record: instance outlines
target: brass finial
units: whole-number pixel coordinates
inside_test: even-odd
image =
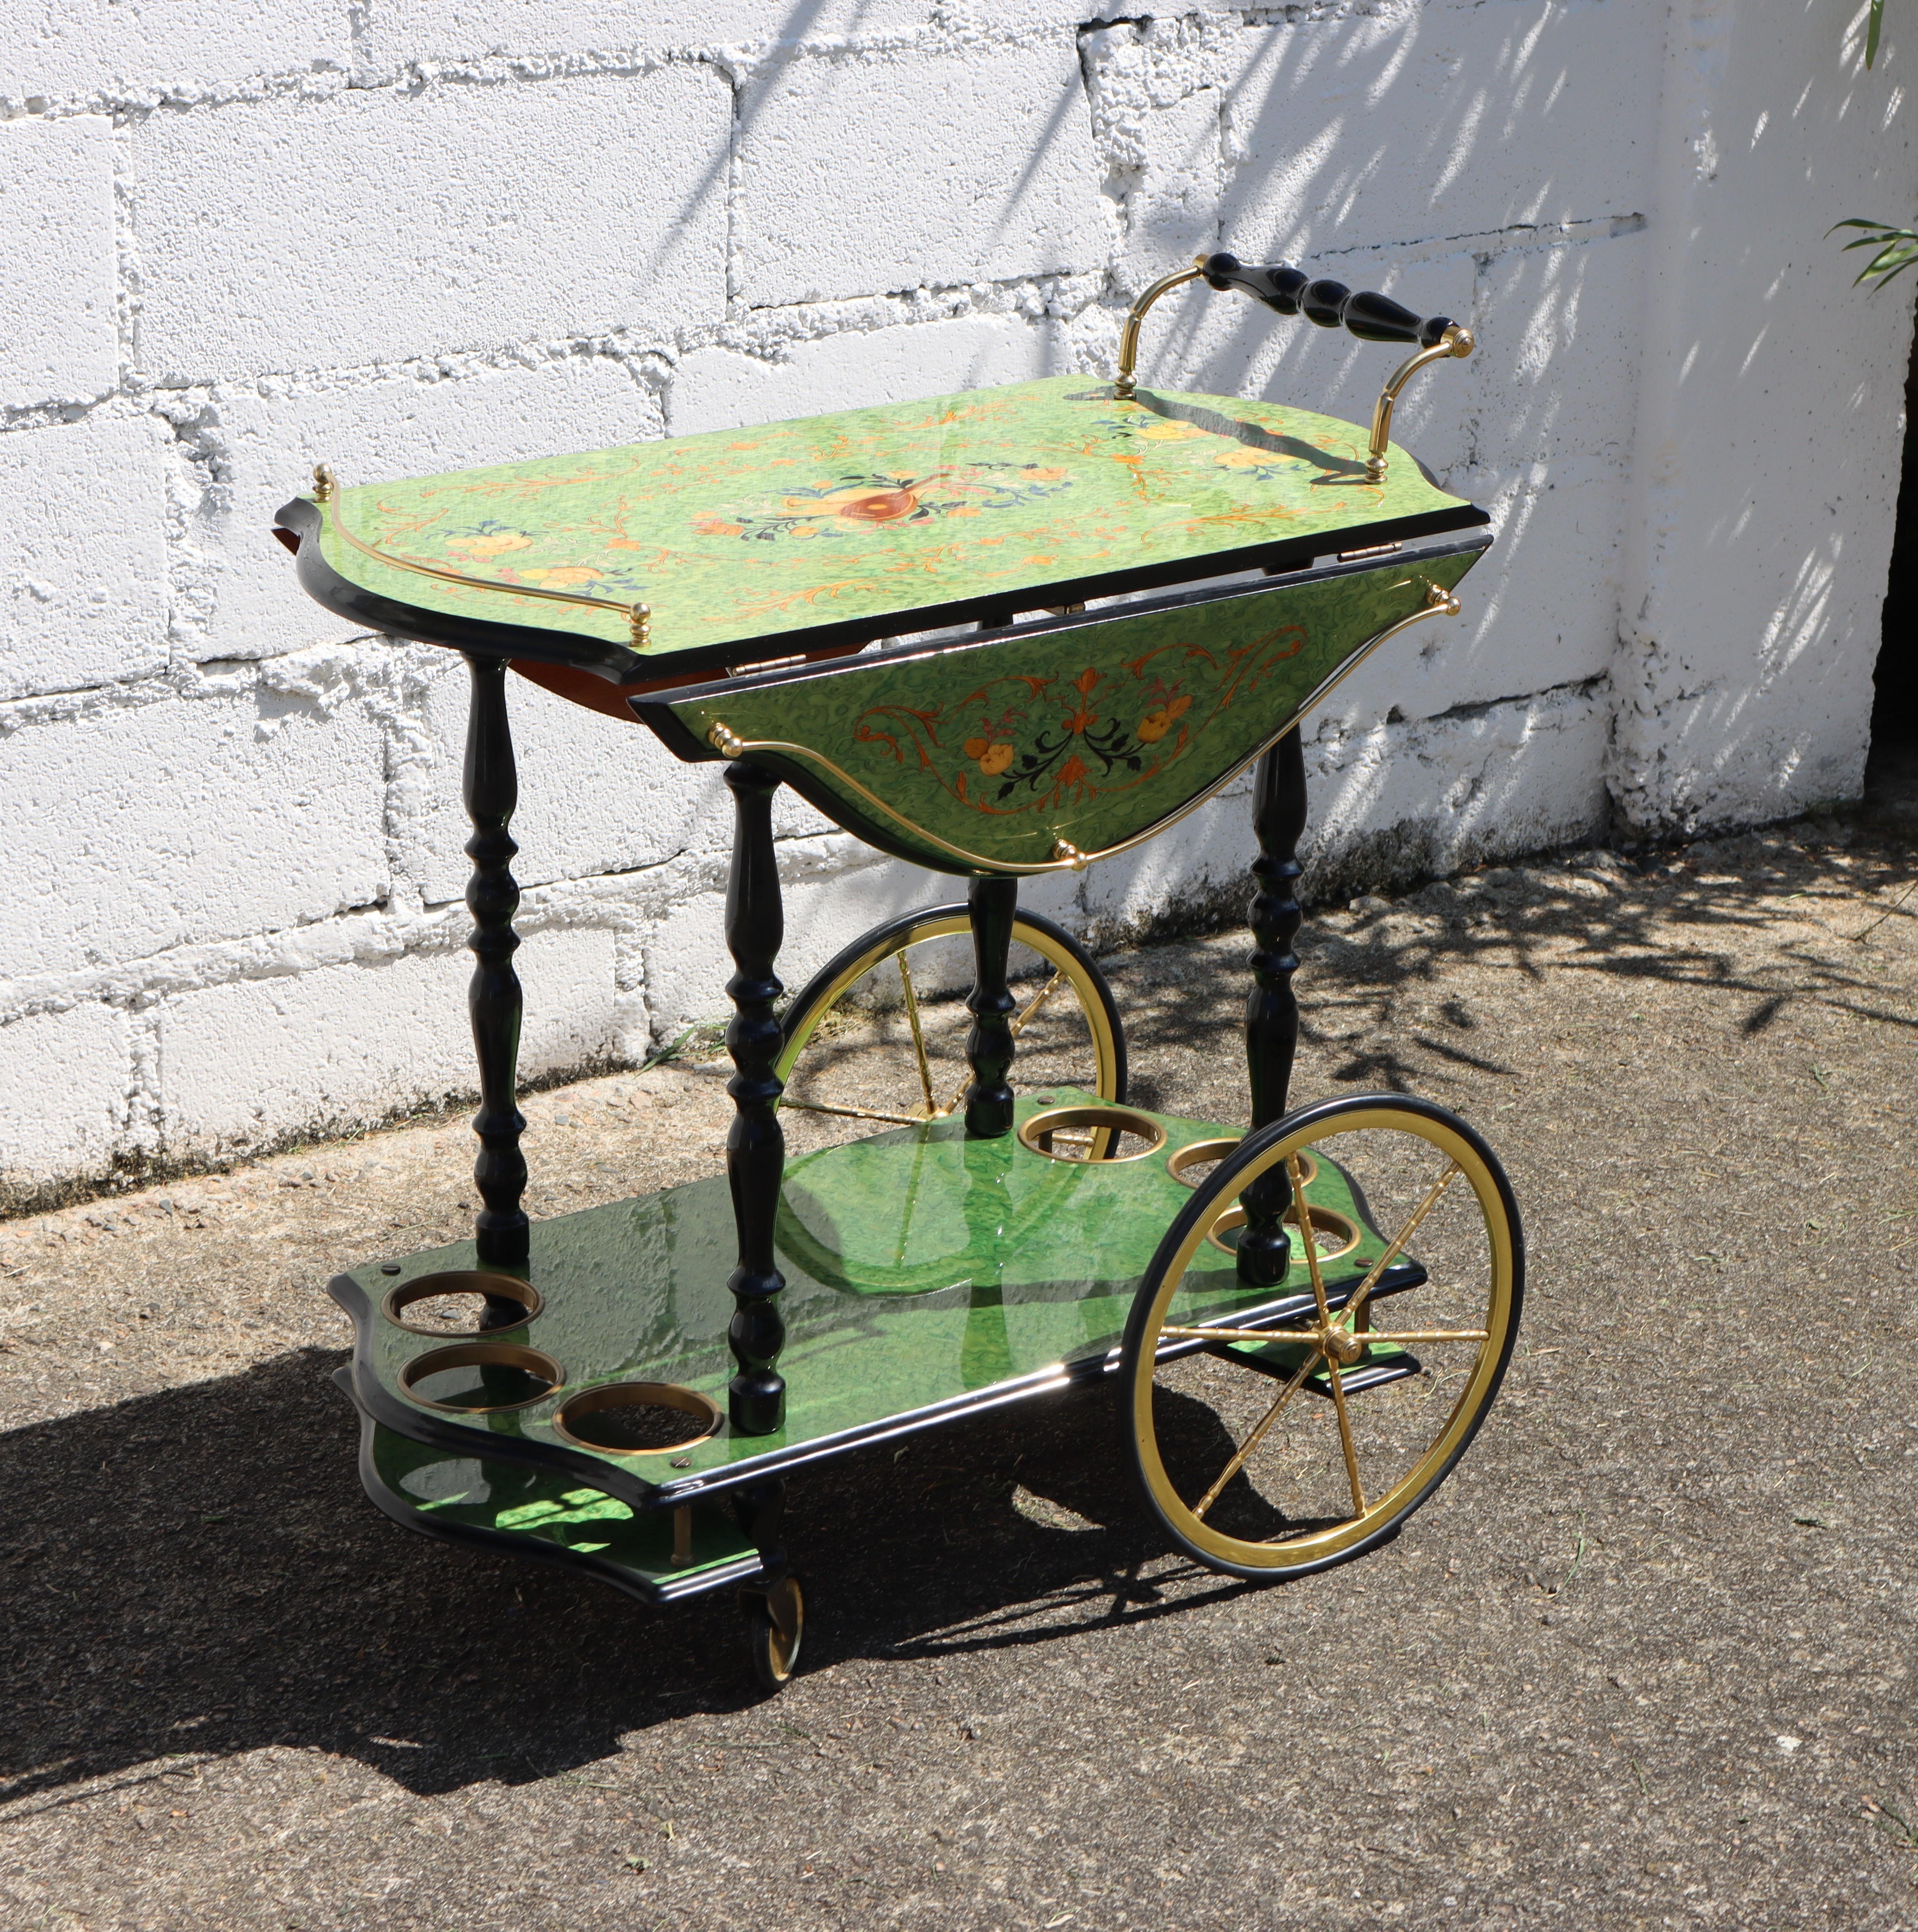
[[[650,647],[650,608],[644,603],[636,603],[632,607],[630,619],[632,644],[635,649],[644,651]]]
[[[1052,854],[1054,861],[1067,864],[1074,872],[1084,871],[1091,862],[1088,856],[1070,842],[1062,838],[1056,839]]]
[[[707,742],[728,759],[736,759],[745,753],[745,742],[722,722],[715,720],[707,733]]]
[[[332,499],[338,488],[337,478],[331,467],[323,461],[315,465],[313,472],[313,492],[315,501],[322,506],[329,503]]]

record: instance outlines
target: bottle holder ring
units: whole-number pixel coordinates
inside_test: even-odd
[[[545,1399],[565,1382],[565,1371],[553,1358],[541,1351],[516,1343],[474,1340],[431,1351],[407,1364],[400,1372],[400,1386],[410,1400],[427,1408],[454,1414],[489,1414],[523,1408]],[[460,1384],[428,1394],[425,1384],[461,1369],[470,1372]]]
[[[1322,1264],[1343,1258],[1358,1246],[1362,1236],[1357,1224],[1340,1213],[1312,1204],[1308,1209],[1319,1262]],[[1243,1228],[1247,1218],[1243,1205],[1234,1204],[1220,1215],[1208,1232],[1207,1239],[1212,1246],[1229,1253],[1237,1252],[1235,1245],[1220,1238]],[[1301,1267],[1306,1263],[1302,1243],[1297,1239],[1298,1224],[1297,1203],[1286,1208],[1283,1221],[1294,1237],[1293,1264]]]
[[[530,1283],[516,1277],[485,1270],[464,1270],[434,1272],[393,1287],[384,1298],[380,1306],[386,1320],[406,1333],[431,1337],[476,1337],[530,1322],[542,1311],[543,1299]],[[417,1318],[407,1319],[407,1312],[423,1302],[440,1298],[476,1299],[481,1304],[472,1325],[429,1324]],[[518,1312],[500,1318],[502,1304],[509,1304]]]
[[[1208,1169],[1231,1154],[1240,1144],[1240,1136],[1200,1140],[1188,1144],[1167,1156],[1167,1172],[1185,1186],[1196,1189],[1208,1178],[1206,1174],[1196,1172],[1201,1168]],[[1319,1172],[1317,1162],[1309,1153],[1302,1152],[1295,1157],[1301,1166],[1302,1184],[1308,1187]]]
[[[606,1384],[584,1390],[569,1398],[552,1418],[554,1432],[571,1444],[607,1454],[637,1456],[684,1450],[712,1437],[722,1426],[723,1415],[717,1404],[701,1393],[675,1384],[641,1381]]]
[[[1052,1160],[1096,1163],[1118,1163],[1144,1159],[1162,1149],[1166,1140],[1166,1130],[1155,1120],[1130,1109],[1110,1105],[1083,1105],[1051,1108],[1030,1116],[1017,1130],[1017,1141],[1029,1151]],[[1119,1151],[1127,1138],[1144,1143],[1128,1151]]]

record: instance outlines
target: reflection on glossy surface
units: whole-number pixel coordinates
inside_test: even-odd
[[[385,1492],[384,1505],[440,1530],[530,1538],[628,1574],[644,1594],[647,1586],[749,1557],[754,1551],[723,1508],[714,1504],[690,1506],[684,1555],[676,1555],[671,1512],[635,1512],[626,1504],[571,1478],[544,1473],[492,1459],[454,1456],[416,1444],[389,1430],[373,1426],[365,1459],[371,1479]]]
[[[1391,628],[1437,610],[1484,550],[1476,538],[1418,555],[1335,566],[1161,608],[1095,611],[1054,629],[847,658],[830,668],[749,683],[726,682],[641,700],[641,716],[671,715],[684,740],[702,746],[742,740],[836,819],[871,842],[942,870],[956,854],[976,854],[991,866],[1058,863],[1061,841],[1091,855],[1133,840],[1226,780]]]

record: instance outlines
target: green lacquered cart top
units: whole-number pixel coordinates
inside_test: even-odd
[[[1140,1160],[1089,1165],[1047,1160],[1009,1137],[968,1140],[958,1120],[934,1122],[804,1156],[787,1164],[775,1239],[788,1340],[779,1364],[788,1387],[786,1427],[770,1437],[719,1434],[686,1451],[686,1472],[667,1467],[668,1456],[581,1451],[582,1458],[655,1484],[689,1481],[745,1460],[866,1432],[1107,1353],[1118,1342],[1140,1276],[1190,1192],[1168,1171],[1168,1156],[1193,1142],[1237,1133],[1220,1124],[1152,1115],[1167,1128],[1166,1146]],[[517,1439],[563,1448],[553,1418],[569,1396],[605,1381],[647,1378],[689,1386],[723,1405],[733,1364],[725,1343],[736,1238],[727,1184],[719,1177],[534,1225],[530,1275],[545,1304],[534,1319],[496,1334],[543,1351],[560,1364],[565,1382],[552,1396],[510,1411],[431,1418],[470,1435],[473,1455],[497,1453]],[[362,1338],[361,1366],[415,1416],[429,1414],[400,1394],[402,1371],[440,1343],[398,1328],[376,1311],[395,1280],[370,1266],[353,1277],[376,1309]],[[1180,1318],[1205,1318],[1274,1296],[1240,1286],[1230,1253],[1202,1244],[1175,1305]],[[1334,1282],[1370,1264],[1383,1250],[1342,1175],[1327,1162],[1307,1184],[1313,1204],[1343,1214],[1364,1230],[1359,1246],[1328,1266]],[[398,1280],[474,1264],[465,1244],[410,1256]],[[1280,1295],[1307,1284],[1302,1263]],[[1022,1097],[1021,1120],[1042,1103]]]
[[[779,423],[340,490],[320,537],[324,562],[351,586],[414,610],[623,645],[632,642],[630,606],[650,607],[649,659],[785,646],[959,620],[993,604],[1009,614],[1261,560],[1279,544],[1326,550],[1482,522],[1482,514],[1435,488],[1396,447],[1382,484],[1364,481],[1365,433],[1340,420],[1271,403],[1148,391],[1125,403],[1094,380],[1076,375]],[[545,600],[533,590],[602,599],[604,608]]]

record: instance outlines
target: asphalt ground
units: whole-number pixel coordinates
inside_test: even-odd
[[[772,1931],[772,1928],[1193,1928],[1259,1926],[1904,1927],[1918,1924],[1918,1756],[1910,1693],[1918,1580],[1918,1188],[1913,1184],[1918,914],[1912,847],[1887,834],[1826,822],[1628,862],[1590,853],[1481,874],[1313,920],[1298,986],[1308,1014],[1295,1096],[1399,1087],[1462,1109],[1502,1152],[1526,1214],[1532,1281],[1513,1372],[1471,1454],[1399,1539],[1357,1562],[1276,1590],[1222,1580],[1172,1555],[1131,1495],[1102,1394],[1052,1400],[830,1465],[794,1480],[789,1540],[810,1585],[804,1668],[779,1699],[751,1693],[736,1604],[709,1598],[656,1617],[591,1582],[413,1538],[376,1514],[359,1489],[353,1418],[329,1381],[348,1335],[321,1285],[341,1264],[458,1237],[471,1199],[465,1127],[429,1122],[0,1226],[0,1924],[8,1928]],[[531,1210],[548,1214],[715,1170],[726,1120],[720,1067],[695,1064],[584,1083],[530,1102]],[[1242,1111],[1243,934],[1117,955],[1107,963],[1129,1018],[1138,1101],[1206,1118]]]

